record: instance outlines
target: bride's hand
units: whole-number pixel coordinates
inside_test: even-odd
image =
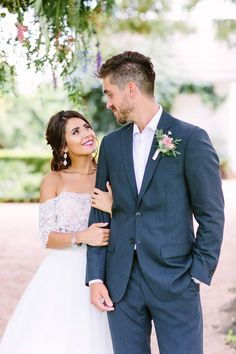
[[[86,229],[78,233],[78,236],[76,241],[78,244],[81,243],[85,243],[91,246],[107,246],[108,244],[109,237],[110,233],[110,229],[107,229],[108,223],[94,223]]]
[[[110,185],[108,181],[106,184],[106,186],[108,191],[106,192],[99,190],[101,189],[95,188],[91,197],[92,201],[92,207],[96,208],[102,211],[104,211],[110,214],[111,214],[113,199],[112,194],[112,190]]]

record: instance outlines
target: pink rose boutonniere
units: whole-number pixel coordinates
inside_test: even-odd
[[[158,130],[158,128],[155,133],[158,145],[157,149],[152,158],[154,161],[158,157],[159,153],[162,153],[162,155],[173,157],[177,157],[176,156],[181,153],[177,151],[177,146],[182,139],[174,139],[172,136],[172,132],[170,131],[169,130],[167,134],[164,134],[162,129]]]

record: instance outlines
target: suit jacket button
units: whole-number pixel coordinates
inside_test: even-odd
[[[142,215],[141,214],[140,212],[136,212],[136,216],[138,217]]]
[[[129,241],[130,244],[133,244],[134,243],[134,239],[132,238],[130,238]]]

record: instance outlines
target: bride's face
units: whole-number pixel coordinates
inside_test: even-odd
[[[74,156],[89,155],[93,153],[96,149],[96,136],[90,125],[82,119],[76,117],[68,120],[66,124],[65,131],[66,148],[65,150],[69,151],[70,156]]]

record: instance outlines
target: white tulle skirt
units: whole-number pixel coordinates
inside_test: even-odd
[[[8,323],[0,345],[0,354],[111,354],[113,353],[106,313],[99,313],[90,303],[89,289],[84,285],[85,281],[86,255],[86,246],[83,246],[78,249],[73,249],[52,251],[44,260],[25,291],[17,306],[13,315]]]

